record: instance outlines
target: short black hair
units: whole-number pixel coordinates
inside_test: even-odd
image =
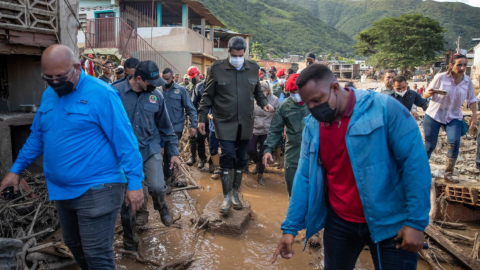
[[[110,64],[109,63],[113,65],[113,61],[112,60],[109,60],[105,61],[106,62],[102,65],[105,66],[106,64]]]
[[[347,82],[345,85],[345,87],[354,87],[354,83],[352,82]]]
[[[118,74],[123,74],[124,73],[124,69],[122,68],[117,68],[115,73]]]
[[[124,64],[124,68],[136,68],[140,61],[136,58],[132,57],[128,59],[127,59]]]
[[[242,50],[246,51],[247,45],[246,41],[244,38],[237,36],[232,38],[231,38],[228,43],[228,49],[229,53],[232,49],[238,50]]]
[[[397,76],[396,75],[393,79],[393,82],[399,82],[397,83],[405,82],[407,81],[405,77],[400,75]]]
[[[161,72],[161,74],[167,74],[170,73],[173,77],[173,73],[172,69],[168,68],[164,68]]]
[[[386,69],[384,74],[390,73],[394,73],[396,76],[396,74],[395,70],[391,69],[387,69],[387,71]]]
[[[299,75],[296,81],[296,86],[297,84],[298,89],[300,89],[306,85],[306,84],[312,80],[318,83],[319,82],[325,79],[330,78],[334,78],[334,74],[333,73],[326,65],[322,64],[314,64],[316,65],[311,65],[306,67]]]
[[[294,70],[292,68],[288,68],[290,69],[287,69],[287,74],[294,74]]]

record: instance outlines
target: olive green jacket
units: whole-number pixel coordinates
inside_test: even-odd
[[[285,125],[286,127],[285,161],[285,166],[288,167],[288,165],[296,167],[298,164],[300,154],[302,138],[302,133],[305,125],[303,119],[310,114],[306,104],[300,105],[294,101],[289,97],[282,103],[276,111],[271,122],[267,137],[267,139],[264,144],[266,148],[264,152],[272,153],[278,142],[283,135]]]
[[[230,64],[228,58],[216,61],[212,64],[206,85],[198,111],[199,123],[207,123],[209,110],[212,109],[213,114],[216,137],[221,140],[236,141],[237,137],[237,131],[240,124],[242,127],[240,140],[247,140],[251,139],[253,133],[254,119],[254,98],[262,109],[268,104],[267,99],[263,93],[258,77],[259,67],[255,61],[245,60],[244,64],[240,70],[238,70]]]
[[[283,90],[279,83],[277,83],[272,86],[272,91],[274,95],[278,98],[280,98],[280,97],[283,92]]]

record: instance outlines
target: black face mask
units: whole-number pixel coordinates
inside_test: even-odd
[[[307,61],[306,64],[308,66],[314,63],[312,62]]]
[[[276,77],[276,75],[272,73],[270,76],[271,79],[275,79]]]
[[[309,109],[312,115],[317,121],[325,123],[332,123],[335,118],[337,110],[337,108],[333,109],[331,109],[328,103],[329,98],[331,93],[331,88],[330,91],[327,101],[314,107]],[[336,104],[337,102],[339,97],[335,97],[337,98]]]
[[[174,81],[172,81],[169,83],[164,85],[165,87],[165,89],[170,89],[174,83]]]
[[[290,97],[290,92],[288,91],[284,91],[285,98],[286,96],[287,98]]]
[[[196,78],[192,78],[191,80],[192,84],[195,84],[193,85],[197,84],[197,79]]]
[[[49,84],[57,94],[59,97],[60,98],[70,93],[74,90],[74,85],[72,82],[68,81],[60,81],[62,82],[54,83],[49,83]]]
[[[147,85],[147,87],[145,91],[150,93],[154,91],[156,88],[156,87],[150,84],[151,85]]]

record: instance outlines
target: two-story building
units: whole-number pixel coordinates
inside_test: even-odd
[[[79,13],[86,29],[85,34],[79,31],[78,44],[87,53],[98,51],[116,54],[118,58],[136,57],[142,60],[154,60],[160,68],[169,67],[181,74],[185,74],[190,66],[195,65],[201,70],[202,74],[206,73],[206,69],[218,58],[214,56],[214,34],[213,27],[224,27],[223,23],[218,20],[201,2],[192,0],[132,1],[114,0],[108,1],[102,0],[81,0]]]
[[[33,105],[38,108],[44,91],[48,85],[41,78],[41,54],[50,45],[60,43],[68,46],[78,55],[78,50],[76,43],[77,32],[78,0],[59,0],[37,1],[30,0],[26,1],[0,1],[0,179],[2,179],[9,170],[30,133],[30,127],[36,112],[25,112],[26,105]],[[32,167],[42,168],[42,158],[39,158]]]

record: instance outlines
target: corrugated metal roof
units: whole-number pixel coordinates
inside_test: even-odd
[[[211,25],[217,26],[220,27],[226,27],[216,16],[211,13],[209,9],[204,6],[203,4],[198,1],[194,0],[183,0],[183,2],[184,2],[197,13],[206,19],[207,22]]]

